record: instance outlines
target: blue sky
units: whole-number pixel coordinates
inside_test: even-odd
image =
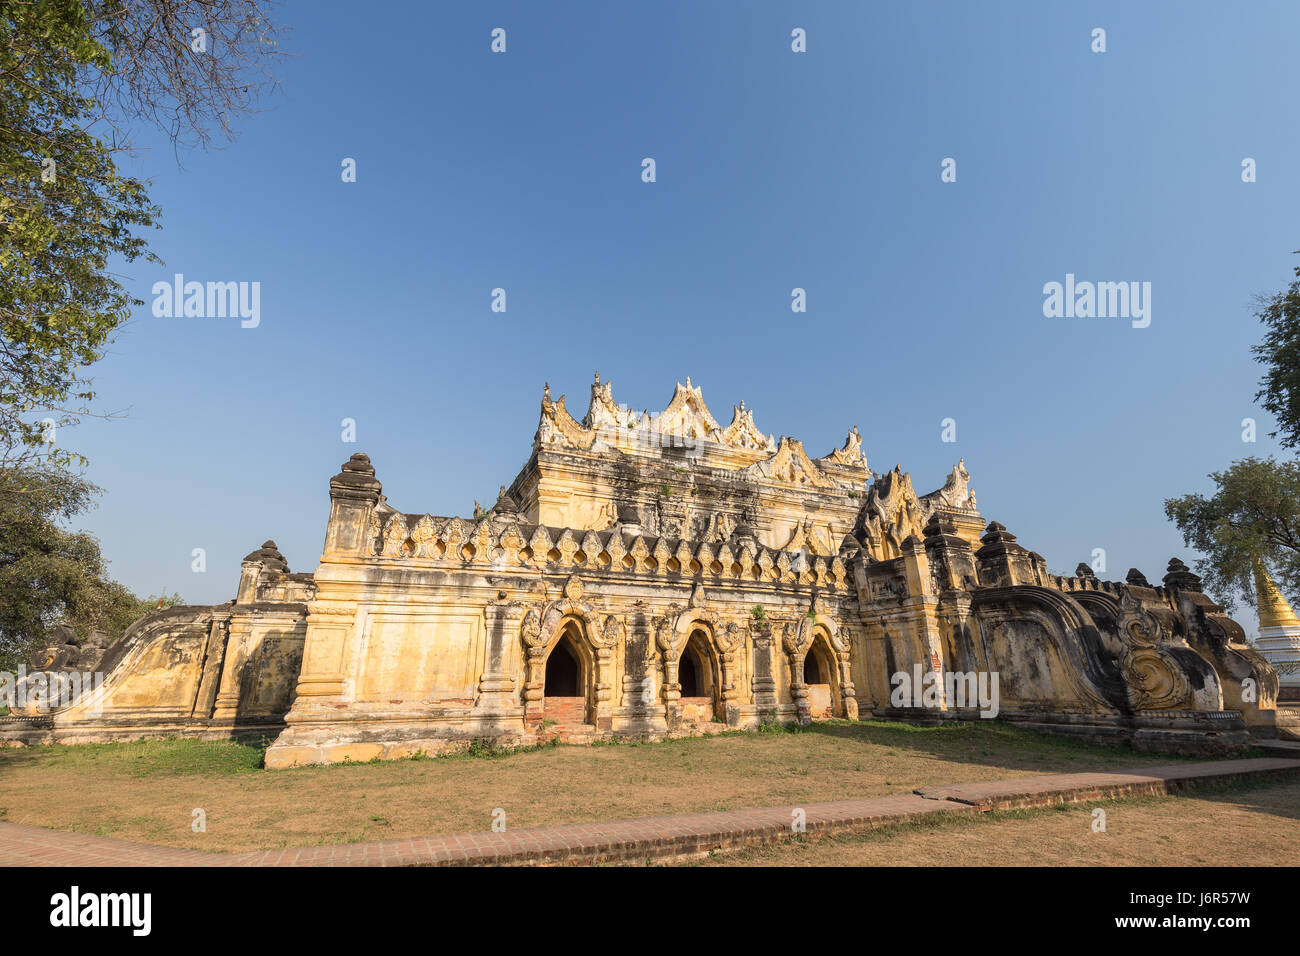
[[[226,149],[175,156],[158,138],[135,165],[165,213],[153,246],[167,266],[127,265],[127,285],[145,302],[94,372],[101,406],[128,414],[59,432],[107,493],[81,524],[100,537],[113,574],[140,594],[177,591],[194,604],[233,597],[242,555],[274,537],[295,571],[315,569],[328,510],[327,480],[353,451],[369,453],[391,503],[402,510],[465,515],[511,480],[528,455],[544,380],[581,416],[595,369],[624,404],[657,410],[689,375],[721,420],[744,398],[763,431],[800,437],[813,455],[826,454],[857,423],[873,470],[901,464],[924,494],[964,456],[986,520],[999,520],[1061,573],[1105,548],[1110,579],[1136,565],[1155,581],[1171,555],[1192,558],[1161,511],[1164,497],[1211,487],[1206,474],[1248,454],[1272,454],[1271,421],[1253,402],[1260,370],[1248,351],[1260,337],[1252,296],[1286,287],[1295,260],[1300,128],[1294,121],[1300,7],[1292,3],[1195,4],[709,3],[286,3],[283,88]],[[151,286],[180,272],[189,280],[261,282],[261,325],[244,330],[237,319],[153,317]],[[1043,317],[1043,286],[1070,273],[1082,280],[1151,282],[1151,323]],[[807,313],[790,312],[792,288],[807,289]],[[1259,420],[1258,443],[1240,439],[1245,416]],[[507,30],[507,53],[490,52],[490,32]],[[1241,182],[1242,158],[1256,159],[1258,182]],[[943,158],[957,160],[957,182],[940,182]],[[957,420],[957,443],[941,442],[942,419]],[[356,419],[357,443],[341,441],[341,419]],[[807,30],[807,53],[791,52],[793,28]],[[1106,29],[1107,52],[1090,52],[1093,28]],[[656,159],[657,182],[641,182],[642,158]],[[357,160],[357,182],[340,181],[343,158]],[[191,572],[193,548],[206,549],[207,573]],[[507,312],[489,310],[495,287],[507,290]]]

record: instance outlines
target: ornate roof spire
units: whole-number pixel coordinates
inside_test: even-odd
[[[1291,607],[1273,582],[1262,562],[1256,561],[1254,571],[1259,622],[1261,628],[1291,626],[1300,628],[1300,621]]]

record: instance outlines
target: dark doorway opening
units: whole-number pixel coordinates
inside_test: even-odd
[[[810,650],[804,661],[804,684],[820,684],[824,682],[821,676],[819,663],[815,654]]]
[[[682,697],[698,697],[703,696],[701,689],[703,684],[698,656],[692,647],[688,645],[681,657],[679,665],[679,673],[680,693]]]
[[[567,640],[561,639],[549,656],[547,661],[544,682],[544,697],[581,697],[580,680],[580,665]]]

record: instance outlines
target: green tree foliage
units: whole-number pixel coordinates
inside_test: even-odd
[[[51,641],[53,629],[60,624],[70,625],[83,640],[94,629],[104,630],[116,640],[131,622],[159,605],[159,598],[140,599],[110,577],[95,537],[66,529],[64,523],[87,510],[99,489],[79,477],[51,468],[16,467],[0,470],[0,670],[11,670]],[[161,600],[164,605],[180,603],[179,594]]]
[[[110,269],[115,263],[160,262],[150,251],[140,231],[157,225],[160,212],[149,200],[146,182],[121,173],[116,162],[133,121],[160,126],[174,142],[207,145],[215,133],[232,138],[232,123],[273,80],[266,66],[280,53],[274,30],[257,0],[0,0],[0,294],[0,466],[45,462],[64,466],[85,461],[60,445],[58,431],[90,413],[94,394],[87,372],[140,301],[131,296]]]
[[[208,146],[214,137],[234,138],[233,121],[275,84],[270,65],[284,53],[261,0],[0,0],[0,668],[11,667],[51,638],[54,625],[69,624],[83,637],[96,628],[117,637],[130,622],[157,604],[178,603],[180,596],[142,601],[107,576],[98,543],[92,536],[67,530],[62,523],[85,511],[99,490],[67,469],[86,461],[66,448],[58,431],[90,413],[95,396],[88,372],[140,301],[130,295],[111,269],[140,260],[160,264],[141,234],[158,223],[159,211],[149,200],[146,183],[118,169],[135,122],[159,127],[176,146]]]
[[[1227,470],[1209,475],[1217,487],[1211,498],[1193,493],[1164,501],[1165,514],[1182,532],[1185,543],[1208,556],[1196,563],[1208,592],[1232,606],[1239,598],[1252,607],[1255,602],[1252,576],[1254,560],[1262,560],[1281,590],[1288,596],[1300,594],[1300,463],[1251,458],[1232,463]]]
[[[1279,430],[1271,433],[1284,447],[1294,448],[1300,445],[1300,265],[1293,270],[1297,278],[1287,290],[1259,300],[1260,310],[1256,313],[1267,329],[1263,342],[1252,349],[1257,361],[1265,365],[1267,370],[1255,399],[1278,420]]]
[[[54,442],[58,427],[73,423],[94,396],[83,369],[100,358],[113,330],[126,320],[135,301],[107,270],[110,259],[152,258],[135,230],[153,224],[158,212],[149,203],[143,182],[118,174],[109,147],[86,131],[96,113],[96,103],[78,91],[77,72],[86,67],[108,68],[108,52],[91,38],[85,10],[80,2],[49,0],[31,3],[4,2],[0,25],[0,203],[0,276],[0,452],[0,464],[45,460],[67,465],[75,457]]]

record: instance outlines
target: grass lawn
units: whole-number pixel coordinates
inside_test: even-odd
[[[865,831],[805,839],[717,856],[691,865],[720,866],[1099,866],[1291,866],[1300,855],[1300,786],[1267,784],[1171,796],[1130,798],[1040,809],[999,811],[907,825],[889,830]],[[1094,808],[1105,809],[1105,832],[1092,831]]]
[[[1060,772],[1117,769],[1167,763],[1177,759],[1118,747],[1098,747],[987,721],[924,727],[881,721],[834,721],[780,732],[749,732],[654,743],[547,747],[532,750],[269,771],[261,768],[262,749],[245,745],[178,740],[0,750],[0,820],[211,851],[233,851],[385,839],[434,833],[489,830],[495,809],[504,810],[508,828],[903,793],[920,786]],[[195,807],[206,811],[206,833],[190,831]]]

